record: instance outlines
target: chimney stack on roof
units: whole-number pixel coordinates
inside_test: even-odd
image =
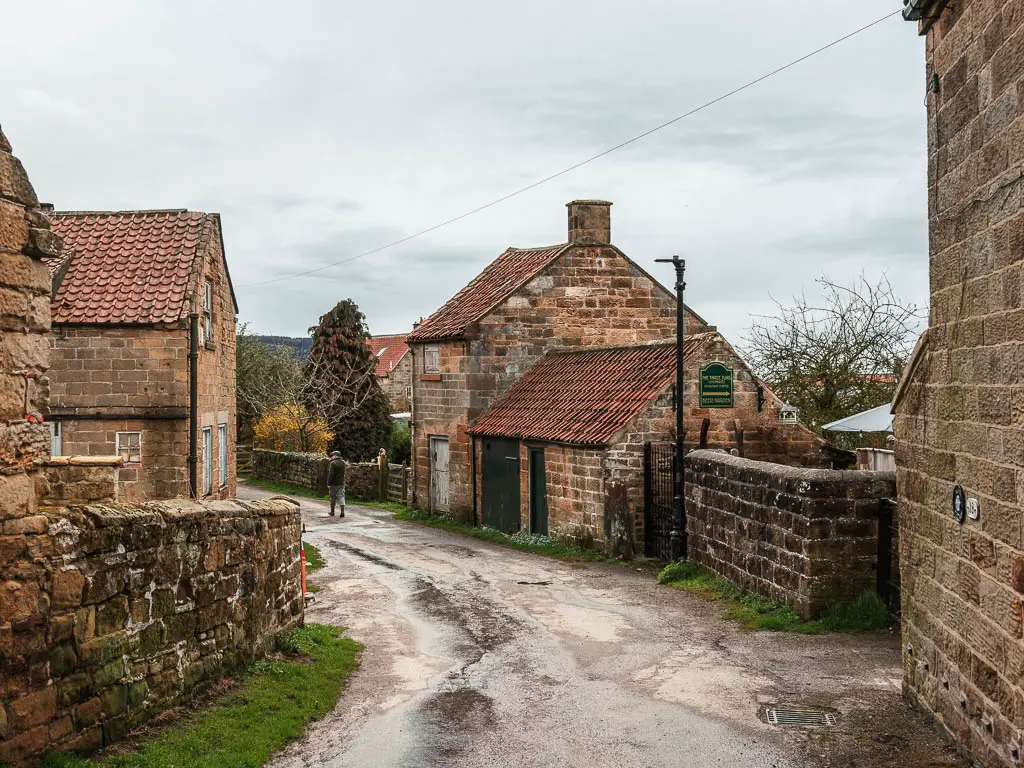
[[[610,212],[611,202],[598,200],[576,200],[567,204],[568,216],[569,243],[581,245],[606,245],[611,243],[610,230]]]

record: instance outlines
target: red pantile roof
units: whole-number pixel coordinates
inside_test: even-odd
[[[405,341],[406,334],[397,334],[395,335],[386,335],[372,336],[367,340],[371,351],[377,359],[376,377],[387,377],[408,351],[408,347]]]
[[[92,212],[55,212],[50,215],[53,230],[64,239],[63,259],[70,259],[51,306],[54,323],[153,324],[178,321],[187,314],[188,292],[191,275],[200,247],[219,232],[217,215],[181,210],[162,211]],[[48,265],[55,274],[61,263]]]
[[[478,419],[468,431],[472,434],[522,439],[532,439],[578,445],[604,446],[674,379],[675,371],[675,343],[669,342],[660,344],[558,351],[549,352],[500,398],[489,412]],[[687,340],[684,352],[689,354],[715,334],[703,334]]]
[[[490,264],[475,278],[413,331],[408,337],[408,342],[422,342],[456,338],[463,334],[467,326],[481,318],[508,296],[527,282],[569,246],[562,244],[543,248],[525,249],[509,248]]]

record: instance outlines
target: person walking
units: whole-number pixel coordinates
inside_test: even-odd
[[[328,483],[330,503],[330,515],[334,517],[336,504],[340,506],[339,513],[340,518],[345,516],[345,478],[346,464],[339,451],[335,451],[330,454],[330,460],[328,474]]]

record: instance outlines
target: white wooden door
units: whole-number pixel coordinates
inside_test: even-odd
[[[439,437],[430,437],[431,463],[431,509],[435,512],[449,512],[449,496],[448,492],[449,480],[449,443],[447,438]]]

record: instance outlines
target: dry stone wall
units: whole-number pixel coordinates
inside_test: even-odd
[[[0,538],[0,762],[18,765],[51,749],[88,751],[117,741],[130,729],[264,651],[277,633],[303,620],[299,557],[301,524],[298,506],[277,498],[261,502],[217,501],[200,504],[184,501],[154,502],[138,506],[97,506],[40,510],[42,514],[23,519],[17,532]]]
[[[289,484],[327,494],[328,457],[322,454],[291,453],[254,449],[252,453],[252,472],[255,477],[275,482]],[[379,498],[379,470],[376,462],[348,463],[346,467],[346,498],[370,500]],[[400,465],[389,465],[394,469]]]
[[[805,618],[816,616],[825,605],[847,602],[876,587],[878,560],[878,518],[895,494],[895,473],[797,468],[739,458],[718,451],[694,451],[686,456],[686,492],[690,559],[751,591],[789,605]]]

